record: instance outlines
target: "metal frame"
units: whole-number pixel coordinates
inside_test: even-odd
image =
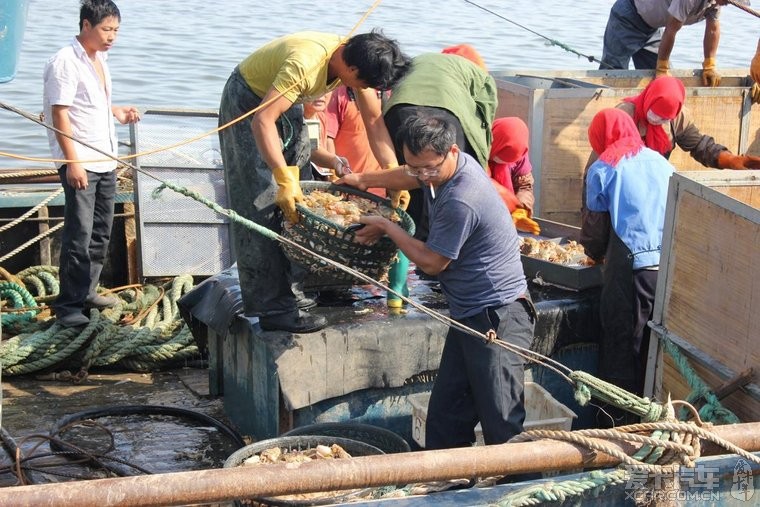
[[[197,153],[187,152],[184,145],[171,150],[162,150],[139,157],[134,161],[139,170],[134,176],[134,197],[137,217],[138,263],[140,273],[142,277],[173,276],[181,274],[212,275],[230,266],[232,262],[230,243],[229,220],[189,197],[181,196],[168,189],[163,192],[168,202],[165,212],[157,213],[150,193],[162,179],[171,179],[167,173],[185,180],[191,179],[194,187],[201,187],[207,194],[193,187],[208,199],[215,200],[213,193],[222,194],[215,199],[227,201],[227,193],[216,133],[212,133],[187,146],[192,146],[197,142],[206,142],[205,149]],[[161,115],[170,118],[217,118],[217,110],[170,109],[150,108],[143,112],[142,123],[130,125],[130,135],[133,148],[137,153],[150,151],[161,146],[145,146],[145,124],[152,115]],[[170,141],[180,142],[193,136],[182,131],[175,132],[168,128]],[[203,179],[200,173],[215,181],[208,181],[195,185],[193,178]],[[164,256],[165,262],[156,263],[149,260],[159,255]],[[221,172],[222,188],[213,182],[218,180]],[[211,149],[211,161],[204,158]],[[196,262],[189,261],[196,255]]]

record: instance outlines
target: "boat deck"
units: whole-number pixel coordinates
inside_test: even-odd
[[[3,394],[2,427],[4,432],[20,450],[25,460],[27,478],[34,483],[58,482],[75,479],[107,477],[110,473],[99,467],[77,465],[59,454],[51,456],[51,446],[46,437],[61,424],[63,418],[82,412],[116,406],[157,406],[188,410],[200,415],[215,418],[226,424],[222,401],[209,395],[208,369],[189,367],[146,374],[136,373],[93,373],[78,385],[66,380],[43,380],[36,376],[6,377],[2,379]],[[94,455],[105,454],[110,438],[115,448],[109,455],[125,462],[107,461],[112,471],[122,470],[127,474],[177,472],[221,467],[227,456],[240,446],[204,420],[195,420],[183,417],[141,414],[100,417],[95,419],[101,426],[87,428],[77,427],[64,433],[66,441],[87,449]],[[2,472],[0,476],[0,487],[16,485],[16,477],[9,473],[10,458],[7,450],[1,453]],[[140,468],[132,470],[130,464]]]

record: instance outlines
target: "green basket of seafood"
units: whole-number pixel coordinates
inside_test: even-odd
[[[388,200],[352,187],[334,185],[328,182],[301,181],[301,187],[306,200],[296,205],[300,219],[298,224],[285,223],[282,236],[313,252],[354,269],[376,280],[384,280],[398,248],[387,236],[370,246],[354,242],[355,234],[348,226],[358,222],[360,215],[379,214],[397,223],[410,234],[414,235],[415,225],[410,216],[400,208],[392,209]],[[290,260],[307,268],[309,273],[304,285],[316,288],[351,286],[358,280],[353,275],[327,264],[309,253],[287,244],[282,244],[283,250]]]

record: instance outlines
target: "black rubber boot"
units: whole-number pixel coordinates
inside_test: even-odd
[[[293,333],[306,333],[315,332],[320,330],[327,326],[327,321],[324,316],[310,314],[299,309],[294,311],[282,314],[259,317],[259,324],[263,330],[271,331],[278,330],[287,331]]]

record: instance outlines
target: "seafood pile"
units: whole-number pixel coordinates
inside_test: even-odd
[[[275,447],[267,449],[243,461],[242,465],[245,466],[263,464],[286,463],[295,463],[306,462],[318,459],[326,459],[351,458],[351,455],[347,452],[338,444],[332,444],[331,446],[321,445],[317,445],[316,447],[303,450],[286,450],[279,447]]]
[[[521,254],[534,258],[554,263],[571,266],[592,266],[594,263],[585,253],[583,246],[572,240],[561,244],[557,241],[520,236],[520,248]]]
[[[400,222],[400,218],[396,211],[387,206],[383,206],[376,202],[362,197],[354,196],[343,196],[318,190],[314,190],[305,196],[301,204],[317,215],[341,227],[345,227],[354,223],[358,223],[361,215],[378,215],[395,222]]]
[[[243,461],[240,466],[254,466],[271,464],[294,463],[300,463],[323,459],[351,458],[352,456],[337,443],[330,446],[324,445],[317,445],[316,447],[302,450],[273,447],[265,450]],[[298,503],[307,502],[303,505],[310,505],[314,502],[323,503],[324,499],[334,498],[336,493],[347,494],[359,492],[359,488],[340,492],[320,492],[285,495],[274,497],[277,501]],[[253,501],[245,500],[239,503],[246,505],[271,505],[267,502],[263,504]]]

